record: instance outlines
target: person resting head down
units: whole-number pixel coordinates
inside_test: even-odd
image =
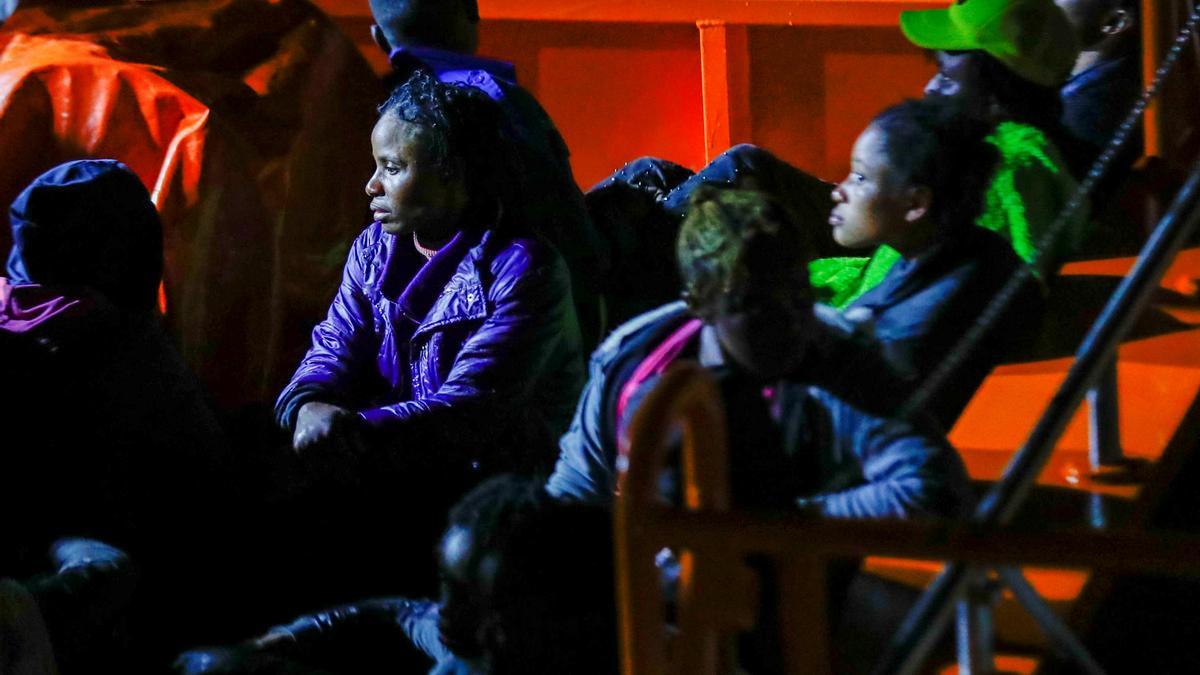
[[[830,308],[813,305],[806,266],[813,253],[807,231],[768,195],[750,191],[701,189],[695,193],[678,238],[677,253],[685,300],[667,305],[628,321],[604,342],[591,359],[589,380],[569,431],[561,438],[559,459],[546,490],[557,498],[607,504],[613,500],[621,436],[640,402],[666,368],[682,358],[697,361],[717,376],[730,427],[733,499],[743,506],[785,508],[800,503],[834,517],[909,517],[924,514],[954,515],[965,501],[966,476],[960,460],[942,436],[924,423],[887,419],[856,408],[831,391],[804,384],[823,378],[837,380],[838,373],[819,374],[816,369],[839,370],[836,360],[819,358],[825,335],[842,329],[840,317]]]

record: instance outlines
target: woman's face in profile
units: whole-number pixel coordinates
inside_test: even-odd
[[[380,223],[386,233],[398,235],[415,235],[423,244],[435,246],[451,238],[458,229],[467,204],[467,194],[460,170],[448,176],[431,162],[424,128],[417,124],[402,120],[396,114],[386,113],[380,117],[372,132],[371,141],[376,170],[365,185],[374,219]]]
[[[883,244],[894,244],[904,238],[908,225],[904,217],[904,203],[898,197],[884,143],[884,133],[872,124],[858,138],[853,146],[850,173],[833,191],[834,207],[829,218],[834,240],[842,246],[855,249],[870,248]]]

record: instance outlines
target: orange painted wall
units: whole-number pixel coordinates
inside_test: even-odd
[[[603,23],[486,20],[481,24],[480,53],[515,62],[521,82],[537,96],[556,122],[571,149],[576,179],[585,190],[627,161],[643,155],[658,155],[696,169],[704,164],[699,38],[697,27],[687,24]],[[828,180],[838,179],[847,171],[849,150],[856,136],[878,110],[907,96],[918,96],[934,69],[921,52],[907,43],[895,27],[837,26],[753,26],[749,32],[751,142],[767,147],[792,163]],[[369,39],[367,17],[339,17],[339,23],[379,70],[387,67]]]
[[[481,31],[480,52],[514,61],[521,81],[533,90],[556,123],[572,152],[572,163],[577,181],[586,189],[629,160],[644,155],[661,156],[694,168],[704,165],[699,43],[695,26],[682,25],[537,23],[497,21],[485,23]]]
[[[827,180],[838,180],[848,172],[850,147],[861,130],[879,110],[904,98],[918,96],[935,69],[922,52],[909,44],[896,28],[842,27],[757,27],[750,30],[750,69],[753,142],[768,148],[791,163]]]

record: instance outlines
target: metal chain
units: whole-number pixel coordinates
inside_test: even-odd
[[[1040,241],[1033,260],[1019,269],[1000,290],[965,335],[922,383],[897,415],[906,420],[925,408],[930,400],[979,345],[1008,308],[1017,295],[1042,269],[1041,251],[1049,250],[1077,214],[1132,134],[1149,103],[1157,96],[1165,79],[1177,63],[1183,50],[1189,43],[1200,20],[1200,4],[1198,2],[1156,71],[1153,81],[1143,92],[1055,220]]]

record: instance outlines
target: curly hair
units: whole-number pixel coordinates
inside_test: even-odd
[[[690,199],[688,211],[677,238],[676,253],[686,301],[694,313],[705,316],[717,311],[737,311],[749,290],[752,269],[756,279],[783,284],[808,290],[807,264],[814,251],[806,229],[794,221],[787,210],[765,193],[746,190],[722,189],[706,186],[697,189]]]
[[[998,159],[997,150],[985,140],[992,130],[991,126],[964,113],[960,102],[946,97],[930,97],[922,100],[908,100],[888,108],[877,115],[870,124],[883,135],[883,148],[893,177],[900,186],[928,186],[932,195],[930,210],[931,217],[941,232],[973,224],[984,208],[984,196]]]
[[[516,199],[513,176],[518,169],[510,143],[503,131],[504,117],[498,104],[481,91],[471,86],[442,83],[434,76],[423,70],[418,70],[392,91],[389,97],[378,109],[380,116],[393,115],[406,122],[419,126],[431,161],[435,169],[445,177],[450,177],[461,171],[461,177],[470,201],[469,208],[475,210],[494,208],[498,201],[503,207]]]

